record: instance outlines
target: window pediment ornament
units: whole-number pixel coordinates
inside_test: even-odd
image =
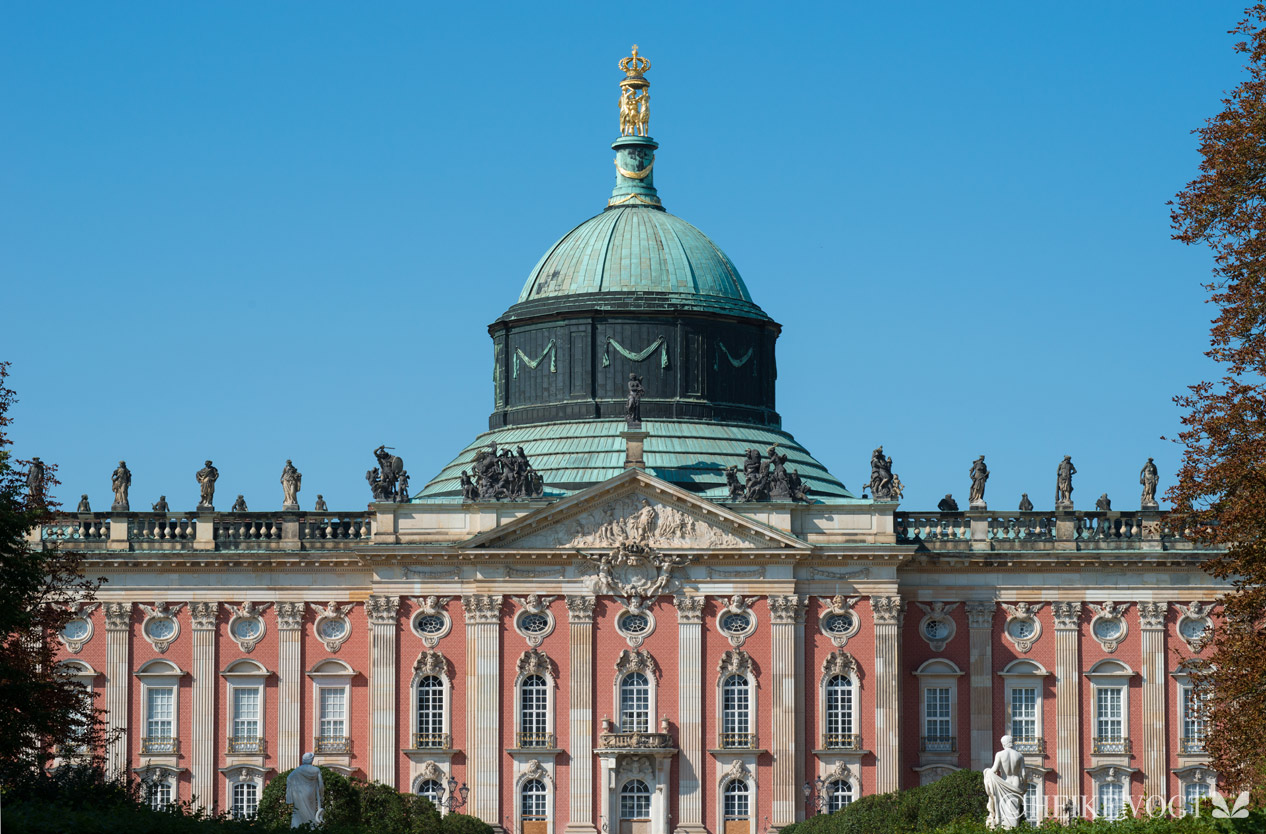
[[[366,600],[365,607],[367,617],[371,625],[384,626],[394,625],[397,619],[400,601],[400,596],[372,595]]]
[[[1082,603],[1073,601],[1057,601],[1052,604],[1055,626],[1056,630],[1079,630],[1082,610]]]
[[[565,598],[570,623],[587,624],[592,624],[594,618],[595,598],[587,596],[570,595]]]
[[[417,676],[422,677],[433,675],[448,678],[448,664],[446,659],[440,651],[427,650],[420,653],[414,665],[414,671]]]
[[[347,614],[354,608],[354,603],[349,603],[341,606],[332,601],[323,607],[313,603],[309,603],[310,608],[318,615],[313,625],[315,634],[330,653],[337,653],[342,644],[351,636],[351,624]]]
[[[771,595],[768,600],[771,620],[774,624],[793,624],[803,622],[806,608],[806,599],[797,594]]]
[[[219,612],[219,603],[215,602],[195,601],[189,604],[193,630],[198,631],[216,630]]]
[[[476,624],[498,624],[500,620],[503,596],[499,594],[470,594],[462,597],[462,604],[468,620]]]
[[[919,625],[919,634],[931,647],[935,651],[942,651],[948,642],[952,639],[956,632],[956,623],[950,615],[953,610],[958,606],[957,602],[948,604],[937,601],[929,604],[915,603],[926,613]]]
[[[855,673],[857,666],[855,658],[849,653],[842,650],[837,650],[827,655],[823,665],[823,675],[828,678],[837,675],[851,676]]]
[[[1137,603],[1141,628],[1145,630],[1158,630],[1163,629],[1168,611],[1168,602],[1145,601]]]
[[[633,672],[641,672],[649,676],[653,675],[657,677],[659,673],[658,666],[653,657],[646,651],[625,649],[621,653],[616,663],[616,670],[619,675],[624,675]]]
[[[250,653],[266,634],[266,623],[260,614],[263,608],[267,606],[269,602],[257,603],[249,600],[237,606],[225,602],[225,607],[230,611],[230,619],[228,625],[228,634],[243,652]]]
[[[105,602],[105,622],[107,630],[129,630],[132,612],[132,602]]]
[[[429,760],[421,766],[416,782],[420,783],[425,781],[432,780],[444,784],[447,779],[447,775],[435,761]]]
[[[1180,614],[1177,624],[1177,629],[1179,636],[1190,651],[1199,652],[1205,647],[1212,628],[1211,614],[1214,606],[1212,602],[1205,604],[1194,600],[1190,605],[1175,604]]]
[[[1115,604],[1111,601],[1106,601],[1101,605],[1088,603],[1089,608],[1094,612],[1090,626],[1090,633],[1106,652],[1113,654],[1128,633],[1128,624],[1123,616],[1128,603]]]
[[[74,615],[58,633],[58,638],[67,648],[72,653],[79,653],[85,644],[90,641],[94,633],[94,628],[89,616],[102,604],[95,602],[76,602],[69,606],[70,611]]]
[[[275,605],[275,612],[279,630],[286,631],[301,630],[304,616],[304,603],[298,602],[277,601]]]
[[[1030,603],[1022,601],[1014,604],[1000,603],[1007,616],[1003,632],[1021,653],[1027,653],[1042,634],[1042,623],[1036,616],[1036,612],[1041,608],[1041,603]]]
[[[753,668],[753,662],[751,657],[746,651],[739,649],[732,649],[724,652],[721,657],[718,669],[722,679],[733,674],[745,676],[752,674]]]
[[[678,595],[674,599],[674,604],[678,612],[679,624],[702,624],[702,614],[705,598],[701,596]]]
[[[142,636],[160,653],[165,653],[172,643],[180,636],[180,625],[175,615],[185,603],[176,603],[156,602],[153,606],[138,604],[145,614],[141,627]]]
[[[550,773],[542,764],[538,759],[531,759],[527,764],[521,774],[521,780],[527,780],[536,779],[547,783],[553,786],[554,782]]]
[[[825,782],[838,781],[850,781],[852,776],[850,768],[845,764],[843,760],[837,760],[833,768],[827,772],[824,778]]]
[[[721,780],[723,783],[731,780],[749,781],[751,777],[751,771],[742,760],[734,759],[723,774]]]
[[[904,602],[900,596],[872,596],[871,600],[874,622],[878,625],[900,625],[904,608]]]
[[[517,664],[517,672],[521,678],[533,675],[539,675],[549,678],[553,678],[552,664],[548,656],[542,651],[536,648],[531,648],[523,653]]]

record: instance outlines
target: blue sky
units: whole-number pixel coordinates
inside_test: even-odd
[[[290,457],[304,473],[303,506],[322,492],[332,508],[363,508],[374,446],[395,445],[419,488],[486,426],[491,405],[489,323],[514,301],[529,271],[552,241],[602,208],[610,187],[619,61],[635,41],[653,62],[656,182],[667,209],[697,225],[733,258],[756,300],[780,323],[778,400],[785,427],[852,490],[867,479],[870,450],[882,442],[907,488],[905,507],[928,510],[948,491],[965,503],[971,459],[987,454],[991,507],[1012,510],[1024,490],[1039,508],[1052,506],[1056,463],[1073,455],[1079,508],[1108,491],[1119,509],[1138,507],[1138,468],[1153,455],[1168,487],[1177,463],[1175,393],[1210,373],[1207,346],[1209,254],[1171,242],[1166,201],[1197,172],[1196,129],[1241,76],[1229,34],[1243,6],[1230,2],[473,4],[269,2],[94,4],[7,4],[0,14],[0,149],[0,274],[6,302],[0,357],[12,360],[16,453],[58,462],[66,504],[87,491],[95,509],[109,508],[109,474],[120,457],[133,469],[132,506],[145,508],[162,492],[178,510],[197,503],[194,473],[207,457],[220,467],[219,506],[241,492],[256,510],[279,507],[281,465]]]

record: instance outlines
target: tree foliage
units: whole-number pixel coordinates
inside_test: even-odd
[[[1217,313],[1212,321],[1209,357],[1218,365],[1220,378],[1190,386],[1188,393],[1174,399],[1185,410],[1179,440],[1185,448],[1176,484],[1167,494],[1175,506],[1172,523],[1192,540],[1225,549],[1206,566],[1214,575],[1232,582],[1235,591],[1224,598],[1222,616],[1212,636],[1211,652],[1197,666],[1196,684],[1211,697],[1206,703],[1211,728],[1206,745],[1224,788],[1235,790],[1257,786],[1259,802],[1266,798],[1266,690],[1266,4],[1256,4],[1231,33],[1241,39],[1234,48],[1245,57],[1246,78],[1223,99],[1223,109],[1199,129],[1200,172],[1171,203],[1174,238],[1188,245],[1207,245],[1214,256],[1213,279],[1205,285]]]
[[[26,478],[28,462],[12,458],[7,430],[11,422],[9,411],[15,401],[15,393],[5,385],[9,364],[0,361],[0,642],[0,762],[0,780],[8,781],[27,771],[44,768],[57,752],[85,750],[89,756],[102,754],[104,739],[103,711],[95,708],[85,690],[56,665],[59,646],[56,635],[73,615],[71,604],[92,599],[101,581],[84,578],[79,553],[28,542],[28,533],[50,518],[55,505],[45,488],[32,496],[27,489]],[[55,485],[54,467],[46,464],[46,488]]]

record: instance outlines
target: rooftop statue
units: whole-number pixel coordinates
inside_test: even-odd
[[[1107,493],[1103,493],[1096,501],[1096,509],[1101,512],[1111,511],[1111,502]]]
[[[395,499],[397,503],[408,503],[411,497],[409,493],[409,476],[407,470],[404,470],[399,473]]]
[[[478,491],[476,486],[467,471],[463,469],[459,472],[460,485],[463,501],[473,501],[478,500]]]
[[[873,499],[881,501],[895,500],[896,496],[893,489],[894,477],[892,470],[892,457],[884,457],[882,444],[872,452],[871,467],[872,471],[869,485]]]
[[[297,494],[300,490],[302,475],[293,465],[291,460],[287,458],[281,477],[280,482],[283,488],[283,509],[290,510],[299,510]]]
[[[323,513],[328,512],[328,508],[322,494],[318,494],[313,511]]]
[[[743,500],[744,488],[737,475],[737,466],[731,465],[725,469],[729,500],[732,502]]]
[[[759,450],[750,447],[745,451],[744,464],[745,484],[740,483],[737,476],[737,468],[733,466],[727,467],[726,476],[731,501],[790,501],[809,502],[808,489],[797,471],[789,471],[786,467],[788,456],[777,451],[778,444],[774,443],[766,451],[767,459],[763,459]]]
[[[1071,456],[1066,455],[1058,466],[1057,471],[1057,481],[1056,510],[1073,510],[1072,491],[1073,493],[1072,476],[1077,472],[1071,461]]]
[[[248,512],[248,508],[243,495],[239,493],[231,509],[232,512]]]
[[[1019,511],[1024,512],[1033,512],[1034,506],[1026,493],[1022,493],[1022,497],[1019,506]]]
[[[92,511],[90,507],[88,495],[83,493],[77,507],[77,513],[91,513]]]
[[[366,471],[365,478],[370,485],[372,496],[374,501],[381,501],[385,500],[385,492],[384,483],[381,477],[380,470],[376,467]]]
[[[47,475],[45,465],[39,457],[32,457],[26,479],[28,491],[28,500],[34,504],[43,503]]]
[[[390,501],[395,499],[398,489],[397,484],[400,474],[404,472],[404,465],[401,457],[389,454],[385,445],[380,445],[373,453],[378,464],[377,471],[381,485],[380,489],[374,492],[374,499],[381,501]]]
[[[640,136],[644,137],[649,135],[649,83],[643,76],[651,67],[649,59],[639,55],[636,43],[632,48],[632,55],[619,61],[619,67],[627,76],[620,81],[621,92],[619,109],[620,113],[620,135],[625,136]]]
[[[128,493],[132,478],[125,462],[121,460],[112,475],[112,488],[115,495],[111,510],[125,512],[129,510],[129,498]]]
[[[949,492],[947,493],[943,499],[938,502],[938,510],[945,512],[959,512],[959,507],[956,501]]]
[[[477,452],[473,463],[474,477],[473,483],[474,493],[470,500],[519,500],[537,498],[543,496],[543,480],[532,466],[522,446],[518,446],[513,454],[507,449],[499,449],[495,442]],[[466,482],[463,481],[463,495],[466,495]]]
[[[169,511],[169,506],[165,496],[161,494],[159,500],[152,505],[152,509],[154,512],[165,513]]]
[[[196,479],[200,487],[200,498],[198,506],[198,510],[214,511],[213,502],[216,482],[219,476],[218,470],[213,464],[211,460],[206,460],[204,467],[196,473]]]
[[[970,470],[971,486],[969,497],[969,504],[972,509],[986,509],[986,504],[984,496],[987,481],[990,474],[984,461],[985,456],[981,455],[973,463]]]
[[[1143,486],[1141,501],[1141,509],[1148,510],[1160,509],[1156,497],[1156,491],[1158,484],[1158,469],[1150,456],[1141,471],[1139,483]]]

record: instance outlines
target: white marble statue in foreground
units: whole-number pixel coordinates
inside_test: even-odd
[[[320,769],[312,764],[314,755],[306,752],[302,757],[300,766],[292,770],[286,780],[286,802],[293,806],[291,827],[295,828],[308,823],[319,825],[323,822],[324,815],[323,802],[323,780]]]
[[[1013,749],[1013,738],[1005,734],[1001,739],[1002,749],[996,755],[992,765],[983,772],[985,790],[988,796],[988,812],[987,825],[991,828],[1011,829],[1018,826],[1023,815],[1024,801],[1027,785],[1024,756]]]

